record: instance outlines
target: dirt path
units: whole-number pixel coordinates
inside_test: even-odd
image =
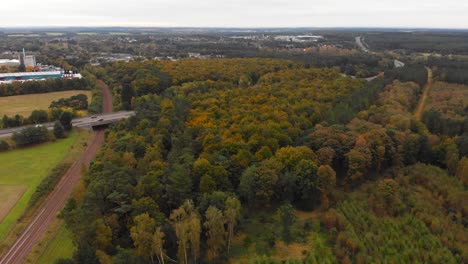
[[[19,264],[23,262],[37,242],[46,231],[49,225],[53,222],[56,217],[58,212],[62,209],[73,189],[79,181],[81,176],[81,168],[82,164],[88,166],[98,151],[104,140],[105,130],[99,130],[94,133],[92,142],[81,156],[71,167],[62,178],[55,188],[49,195],[36,216],[34,217],[32,222],[27,227],[23,233],[19,236],[13,245],[1,259],[0,264]],[[112,112],[112,94],[106,85],[102,82],[98,83],[103,91],[103,113]]]
[[[417,120],[419,120],[421,119],[421,115],[427,100],[429,92],[433,82],[433,75],[432,70],[428,67],[426,67],[426,68],[428,72],[428,79],[426,84],[424,87],[423,94],[421,98],[418,106],[416,111],[414,115]]]

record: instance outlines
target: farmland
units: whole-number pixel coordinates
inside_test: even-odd
[[[33,110],[47,110],[51,102],[63,98],[68,98],[74,95],[81,94],[86,94],[89,101],[91,97],[91,91],[75,90],[69,91],[53,92],[49,93],[39,94],[22,95],[16,96],[0,97],[0,116],[6,115],[9,116],[13,116],[17,114],[25,116],[29,116]]]

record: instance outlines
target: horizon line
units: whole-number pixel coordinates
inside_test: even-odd
[[[156,26],[118,25],[88,25],[84,26],[76,25],[59,26],[55,25],[34,25],[26,26],[23,25],[19,26],[0,26],[0,29],[46,29],[53,28],[58,29],[75,28],[112,28],[135,29],[205,29],[400,29],[429,30],[468,30],[468,27],[464,28],[450,27],[427,27],[417,26],[413,27],[409,26],[408,27],[394,26],[396,27],[388,26],[381,26],[377,27],[373,26],[273,26],[269,27],[263,26],[193,26]]]

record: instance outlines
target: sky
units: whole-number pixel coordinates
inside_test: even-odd
[[[61,26],[127,26],[150,27],[392,27],[415,28],[455,28],[468,29],[468,0],[360,0],[354,1],[346,0],[72,0],[68,1],[58,0],[27,0],[15,1],[7,0],[8,4],[2,3],[0,7],[0,27]]]

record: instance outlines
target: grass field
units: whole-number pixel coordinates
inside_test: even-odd
[[[18,197],[18,192],[23,192],[22,185],[27,189],[16,203],[13,208],[0,224],[0,242],[5,236],[25,210],[30,199],[36,188],[44,177],[48,175],[49,171],[64,159],[71,151],[73,145],[83,140],[87,140],[88,133],[82,133],[72,132],[68,138],[51,143],[29,148],[0,153],[0,160],[2,165],[0,167],[0,186],[4,188],[12,187],[17,189],[17,193],[10,191],[10,198],[5,198],[14,202],[14,197]]]
[[[73,251],[76,249],[72,241],[71,233],[66,227],[63,220],[57,219],[49,226],[47,231],[35,246],[29,255],[25,263],[38,264],[44,264],[55,263],[55,261],[61,258],[68,258],[72,257]]]
[[[91,91],[77,90],[72,90],[70,91],[54,92],[50,93],[38,94],[22,95],[16,96],[0,97],[0,117],[4,115],[11,116],[18,114],[27,117],[30,115],[33,110],[47,110],[51,102],[63,98],[68,98],[74,95],[81,94],[87,94],[89,103],[93,95]]]

